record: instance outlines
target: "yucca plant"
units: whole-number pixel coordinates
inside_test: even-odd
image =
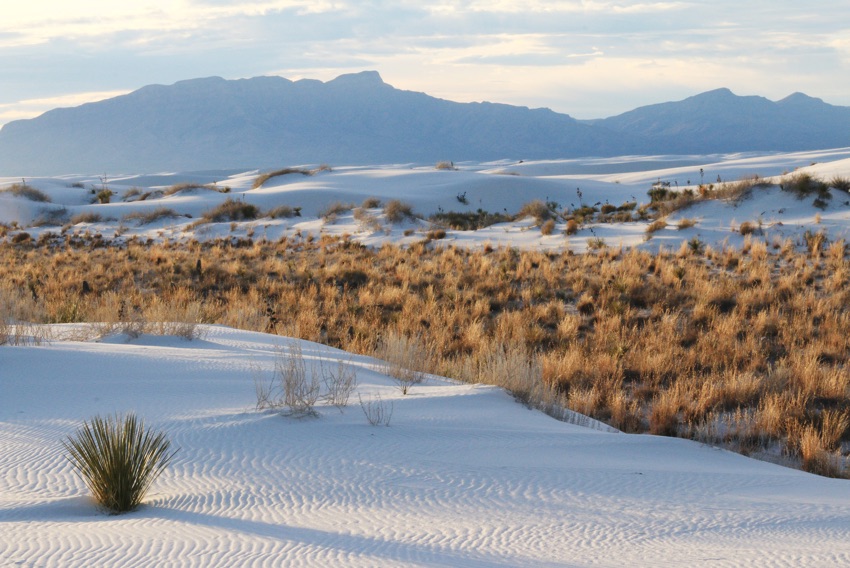
[[[177,451],[170,451],[170,442],[163,433],[146,430],[143,421],[131,413],[123,417],[118,414],[104,418],[97,416],[86,422],[75,434],[63,442],[68,458],[92,493],[96,501],[110,512],[116,514],[134,510],[141,502],[152,483],[165,469]]]

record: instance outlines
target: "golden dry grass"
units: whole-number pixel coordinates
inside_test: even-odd
[[[548,409],[563,405],[624,430],[690,437],[751,453],[768,452],[788,456],[813,472],[845,476],[842,453],[848,439],[850,330],[850,271],[844,243],[820,244],[801,254],[786,242],[774,248],[752,238],[743,251],[728,248],[651,253],[608,247],[595,254],[574,255],[487,248],[479,252],[439,245],[385,246],[375,250],[344,240],[262,242],[154,244],[131,240],[126,247],[105,248],[99,240],[69,235],[46,246],[0,244],[1,291],[25,290],[28,294],[9,296],[15,318],[38,322],[100,322],[157,321],[173,317],[299,337],[360,353],[377,354],[388,337],[416,338],[427,354],[414,370],[504,386],[530,405]]]

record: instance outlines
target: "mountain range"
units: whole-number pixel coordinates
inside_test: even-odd
[[[727,89],[718,89],[680,101],[642,107],[614,117],[583,121],[550,110],[491,103],[458,103],[391,87],[374,70],[340,76],[328,82],[270,77],[230,80],[215,77],[182,81],[169,86],[151,85],[121,96],[72,108],[54,109],[32,119],[13,121],[0,128],[0,175],[57,175],[69,173],[182,171],[239,168],[249,169],[324,162],[329,164],[432,163],[441,160],[547,159],[656,153],[695,154],[752,151],[791,151],[850,146],[850,107],[834,106],[799,93],[776,102],[758,96],[737,96]]]

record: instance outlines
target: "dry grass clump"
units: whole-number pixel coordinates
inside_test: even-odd
[[[824,197],[829,195],[829,185],[813,175],[806,173],[797,173],[790,176],[784,177],[779,185],[783,190],[791,192],[801,199],[817,193],[819,197]]]
[[[355,208],[355,204],[347,204],[337,201],[329,204],[320,211],[318,215],[327,223],[331,223],[335,221],[340,214],[348,212]]]
[[[766,454],[794,461],[813,471],[847,475],[840,453],[848,451],[847,417],[850,413],[847,330],[850,325],[850,264],[845,243],[820,241],[814,233],[809,251],[799,252],[785,242],[775,248],[755,239],[745,242],[745,252],[726,247],[653,253],[609,247],[592,256],[487,247],[479,252],[443,245],[417,243],[404,248],[387,245],[375,251],[345,240],[258,242],[238,248],[227,241],[159,245],[130,241],[125,247],[93,247],[90,241],[68,239],[63,248],[31,247],[24,254],[9,243],[0,244],[3,284],[10,290],[21,290],[16,318],[39,322],[155,322],[185,310],[185,319],[295,336],[358,353],[399,357],[399,369],[492,383],[511,389],[520,399],[564,419],[566,407],[630,432],[653,432],[693,438],[755,455]]]
[[[100,222],[104,219],[99,213],[95,212],[81,212],[71,217],[70,222],[73,226],[74,225],[85,223],[95,223]]]
[[[435,169],[440,170],[450,170],[452,171],[457,170],[452,161],[440,161],[435,164]]]
[[[511,220],[509,216],[504,214],[487,212],[479,208],[476,212],[440,212],[431,216],[430,220],[435,223],[448,227],[454,230],[461,230],[465,231],[481,229],[498,223],[507,222]]]
[[[180,217],[181,215],[172,209],[164,207],[158,207],[148,211],[133,212],[122,216],[122,221],[136,221],[140,225],[150,224],[160,220]]]
[[[376,197],[368,197],[362,202],[361,207],[363,209],[372,209],[381,207],[381,200]]]
[[[553,213],[546,203],[538,199],[536,199],[524,204],[516,216],[517,219],[532,217],[538,225],[542,224],[553,217]]]
[[[281,205],[270,210],[265,215],[273,219],[286,218],[301,217],[301,207],[293,207],[285,205]]]
[[[657,232],[666,228],[668,224],[665,218],[659,218],[651,223],[646,227],[645,231],[647,235],[651,235]]]
[[[846,193],[850,193],[850,178],[839,176],[835,176],[828,182],[828,186],[835,189],[842,191]]]
[[[289,167],[276,170],[259,175],[254,181],[252,185],[252,189],[257,189],[261,187],[269,180],[273,178],[296,173],[306,176],[312,176],[325,171],[332,171],[332,168],[326,164],[322,164],[313,169],[299,168],[295,168]]]
[[[541,228],[541,234],[545,236],[551,235],[554,231],[555,227],[555,223],[554,219],[549,219],[542,223]]]
[[[202,214],[202,219],[207,222],[243,221],[244,220],[256,219],[260,214],[259,210],[255,205],[242,201],[238,201],[228,198],[224,202],[212,209],[207,211]]]
[[[392,223],[398,223],[406,219],[411,220],[416,219],[411,204],[398,200],[389,200],[384,207],[384,214],[387,220]]]
[[[697,223],[696,219],[684,218],[679,221],[677,225],[677,230],[682,230],[694,227]]]
[[[172,460],[176,452],[170,450],[170,442],[163,432],[155,432],[145,428],[144,422],[132,413],[125,416],[95,417],[89,422],[84,422],[83,426],[63,443],[69,460],[89,489],[98,504],[114,514],[131,511],[138,507],[152,484]]]
[[[232,189],[227,186],[220,187],[215,184],[202,184],[189,182],[183,183],[175,184],[163,190],[162,195],[167,196],[174,195],[178,193],[198,189],[220,192],[218,193],[229,193]]]
[[[43,192],[25,183],[15,183],[7,188],[0,190],[0,193],[6,193],[14,196],[38,202],[52,202],[49,196]]]

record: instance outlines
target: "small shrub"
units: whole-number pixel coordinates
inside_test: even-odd
[[[383,425],[388,427],[392,417],[394,406],[391,400],[388,406],[381,398],[380,395],[375,395],[375,397],[364,402],[363,398],[359,396],[360,405],[369,424],[373,426]]]
[[[127,201],[131,200],[135,198],[140,198],[143,193],[141,189],[137,187],[133,187],[124,192],[122,199],[123,201]]]
[[[435,169],[440,170],[450,170],[452,171],[457,170],[452,161],[440,161],[435,164]]]
[[[5,189],[0,192],[10,194],[17,197],[21,197],[31,201],[42,202],[49,202],[52,200],[46,194],[35,188],[25,183],[16,183]]]
[[[606,215],[614,212],[618,210],[618,208],[611,204],[607,204],[607,203],[602,205],[600,210],[602,214],[606,214]]]
[[[431,216],[429,220],[440,224],[445,225],[454,230],[475,230],[487,227],[497,223],[510,221],[510,217],[503,214],[486,212],[482,208],[475,212],[442,212]]]
[[[782,180],[780,186],[783,190],[792,192],[800,199],[804,198],[814,193],[818,193],[823,198],[826,193],[828,196],[828,185],[821,180],[807,173],[799,173]]]
[[[353,209],[353,216],[360,226],[362,230],[376,232],[382,230],[382,226],[377,217],[371,213],[365,208],[362,207]]]
[[[828,182],[829,186],[835,189],[842,191],[846,193],[850,193],[850,178],[843,177],[839,176],[835,176]]]
[[[526,217],[530,217],[534,218],[537,224],[541,224],[552,217],[552,212],[542,200],[536,199],[524,204],[517,215],[517,219],[521,219]]]
[[[301,207],[292,207],[285,205],[281,205],[269,211],[267,215],[271,218],[275,219],[280,218],[286,218],[301,217]]]
[[[381,207],[381,200],[376,197],[368,197],[362,202],[361,207],[363,209],[371,209]]]
[[[202,218],[208,222],[240,221],[252,219],[256,219],[259,215],[259,210],[255,205],[240,201],[236,201],[228,197],[223,203],[216,207],[203,213]]]
[[[411,387],[424,379],[424,371],[431,361],[431,352],[419,336],[410,337],[390,331],[383,339],[377,349],[377,356],[385,361],[385,372],[396,381],[398,388],[404,395],[408,394]]]
[[[111,190],[107,189],[103,189],[97,193],[95,199],[97,203],[102,204],[106,204],[110,203],[111,198],[114,194]]]
[[[677,226],[678,230],[682,230],[693,227],[698,223],[695,219],[690,219],[684,218],[679,221]]]
[[[19,232],[12,237],[12,243],[16,244],[20,244],[29,242],[33,239],[30,234],[26,232]]]
[[[414,219],[415,217],[411,205],[399,200],[390,200],[384,207],[384,213],[388,221],[392,223],[398,223],[405,219]]]
[[[595,237],[587,240],[587,244],[588,250],[596,251],[601,250],[607,248],[607,244],[602,237]]]
[[[296,173],[307,176],[311,175],[309,170],[301,168],[284,168],[282,169],[262,174],[256,178],[252,186],[253,190],[259,188],[272,178],[286,175]]]
[[[262,174],[256,178],[252,186],[252,189],[257,189],[263,186],[266,182],[272,178],[296,173],[306,176],[311,176],[321,172],[332,171],[332,167],[326,164],[322,164],[313,170],[302,168],[285,168]]]
[[[330,204],[319,212],[319,216],[326,222],[330,223],[334,222],[339,214],[350,211],[354,208],[354,204],[345,204],[338,201]]]
[[[129,213],[122,218],[125,221],[137,221],[141,225],[149,224],[165,218],[175,218],[180,216],[177,212],[172,209],[163,207],[159,207],[149,211]]]
[[[78,214],[71,217],[70,222],[73,225],[84,223],[94,223],[101,222],[103,219],[101,215],[95,212],[82,212]]]
[[[131,511],[139,505],[153,482],[163,472],[177,451],[170,451],[170,442],[163,433],[146,430],[143,421],[131,413],[123,417],[117,415],[105,418],[96,416],[63,443],[68,458],[99,504],[114,514]]]
[[[62,207],[61,209],[45,210],[38,218],[33,221],[32,226],[36,227],[57,226],[61,226],[68,220],[66,208]]]
[[[552,219],[547,219],[541,226],[541,231],[542,235],[547,236],[552,234],[554,230],[555,226],[555,221]]]
[[[341,411],[347,406],[351,395],[357,385],[357,378],[355,369],[348,362],[338,359],[335,365],[330,364],[326,365],[320,360],[321,375],[326,389],[326,393],[325,398],[328,404],[335,406]]]
[[[579,229],[579,223],[574,219],[568,219],[565,229],[565,235],[573,235],[577,233]]]
[[[739,233],[743,236],[754,234],[757,234],[758,228],[751,222],[748,221],[741,224],[739,228]]]
[[[445,238],[447,233],[444,229],[431,229],[426,235],[427,240],[440,240]]]
[[[654,221],[646,228],[645,232],[650,235],[663,229],[667,227],[667,223],[666,219],[662,218]]]

